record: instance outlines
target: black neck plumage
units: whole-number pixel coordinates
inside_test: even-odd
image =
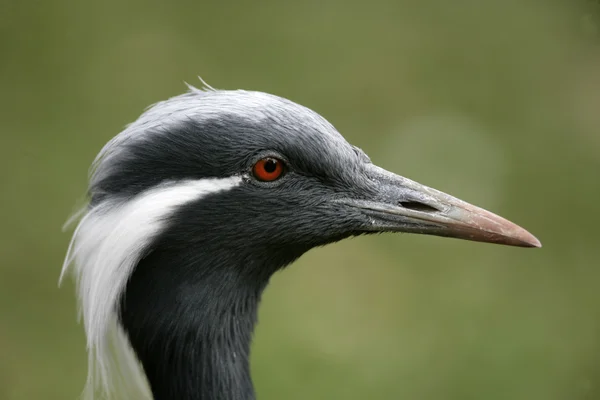
[[[259,267],[246,260],[232,260],[232,252],[226,251],[209,254],[205,251],[200,254],[175,247],[165,247],[149,254],[139,263],[129,281],[122,300],[120,318],[132,346],[142,364],[155,400],[250,400],[255,398],[249,367],[250,344],[261,294],[272,272],[272,268]]]
[[[290,237],[275,235],[255,222],[256,218],[264,219],[265,215],[244,201],[244,192],[229,191],[226,196],[207,196],[198,203],[187,204],[168,220],[168,226],[152,243],[130,277],[121,300],[120,320],[134,350],[143,367],[155,400],[250,400],[255,398],[250,375],[249,358],[251,341],[261,295],[273,273],[292,262],[316,244],[308,243],[298,244]]]

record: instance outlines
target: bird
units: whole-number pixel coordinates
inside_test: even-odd
[[[177,400],[252,400],[256,398],[249,366],[251,343],[261,296],[271,276],[311,249],[356,236],[388,232],[424,234],[523,247],[541,247],[541,242],[526,230],[500,216],[377,166],[360,148],[352,145],[321,115],[288,99],[258,91],[215,89],[202,81],[198,88],[188,85],[188,91],[150,106],[132,123],[103,146],[90,167],[85,204],[69,223],[75,225],[59,281],[72,274],[87,342],[88,376],[83,393],[90,398]]]

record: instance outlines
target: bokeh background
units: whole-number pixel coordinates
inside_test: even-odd
[[[600,399],[600,101],[600,4],[590,1],[479,0],[263,2],[0,0],[0,400],[77,399],[87,376],[83,328],[77,324],[73,283],[56,287],[69,236],[60,227],[85,193],[87,168],[103,144],[152,103],[185,91],[184,81],[199,85],[197,74],[217,88],[261,90],[283,96],[315,109],[332,122],[347,139],[365,150],[377,164],[498,213],[536,233],[545,246],[538,251],[410,235],[364,236],[312,251],[290,268],[274,277],[264,297],[252,355],[253,374],[259,399]]]

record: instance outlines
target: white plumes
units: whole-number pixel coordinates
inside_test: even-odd
[[[232,189],[243,181],[241,177],[235,176],[230,178],[190,180],[160,185],[128,199],[109,199],[85,210],[71,240],[61,275],[61,280],[67,271],[71,270],[76,277],[78,294],[87,340],[89,372],[86,392],[92,397],[97,388],[109,398],[116,386],[120,387],[119,397],[130,398],[150,398],[146,380],[124,333],[117,320],[119,301],[134,268],[152,243],[153,239],[165,229],[169,217],[181,206],[210,194]]]
[[[210,91],[214,92],[218,91],[202,79],[202,77],[198,76],[198,78],[202,84],[201,89],[199,89],[185,82],[188,89],[192,92],[196,91],[197,92],[203,92]]]

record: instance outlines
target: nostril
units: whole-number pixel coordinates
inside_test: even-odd
[[[439,212],[440,210],[432,206],[422,203],[414,201],[402,201],[398,203],[398,204],[403,207],[409,209],[422,212]]]

